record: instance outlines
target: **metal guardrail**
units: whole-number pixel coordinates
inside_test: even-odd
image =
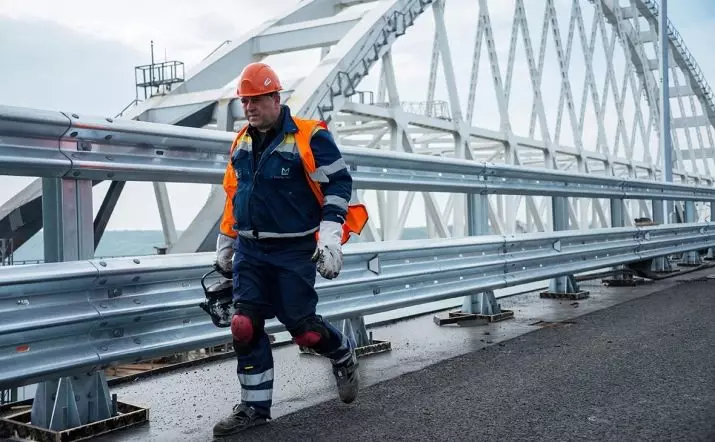
[[[79,179],[199,183],[221,183],[228,158],[228,150],[234,134],[226,132],[135,121],[115,120],[4,106],[0,106],[0,174],[45,177],[62,177]],[[478,162],[469,160],[341,146],[342,155],[351,167],[355,186],[365,189],[431,191],[436,192],[558,196],[598,198],[715,201],[715,188],[609,176],[577,174],[554,170]]]
[[[213,253],[94,260],[0,268],[0,388],[28,384],[115,362],[133,362],[167,354],[220,344],[228,340],[229,330],[216,328],[197,305],[204,298],[199,277],[211,267]],[[337,279],[329,281],[318,278],[319,313],[332,320],[378,313],[440,300],[653,258],[658,256],[715,247],[715,223],[695,223],[689,224],[592,230],[586,233],[573,231],[505,236],[488,236],[435,240],[416,240],[346,245],[344,270]],[[270,333],[282,330],[282,326],[274,320],[265,325]]]

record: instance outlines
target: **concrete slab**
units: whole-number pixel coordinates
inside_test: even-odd
[[[571,336],[570,350],[582,349],[571,357],[587,358],[593,364],[592,347],[579,345],[600,334],[624,340],[619,347],[638,349],[631,336],[624,336],[626,323],[608,319],[628,314],[627,322],[638,324],[653,316],[650,302],[633,303],[629,302],[663,290],[679,294],[687,287],[705,287],[701,284],[678,284],[678,279],[692,279],[715,274],[714,270],[705,270],[637,287],[603,287],[598,280],[582,283],[582,288],[591,292],[589,299],[576,301],[540,299],[537,291],[500,300],[502,307],[515,311],[516,319],[477,327],[435,326],[430,315],[374,328],[375,339],[392,341],[393,351],[363,358],[361,363],[362,391],[358,403],[348,406],[338,403],[329,363],[314,356],[299,354],[295,345],[275,349],[276,378],[274,390],[273,421],[266,430],[255,431],[255,437],[265,440],[333,440],[343,438],[342,428],[351,428],[349,437],[368,440],[415,438],[479,439],[481,435],[463,432],[451,416],[458,415],[469,428],[478,432],[482,421],[491,422],[495,417],[484,408],[482,401],[492,402],[495,397],[511,397],[525,414],[514,418],[528,418],[528,408],[539,409],[539,403],[527,398],[513,396],[509,391],[524,387],[520,374],[512,368],[493,363],[500,358],[492,356],[482,361],[483,349],[494,347],[498,355],[507,341],[530,332],[539,335],[532,349],[521,341],[518,352],[506,352],[511,363],[533,372],[535,366],[545,373],[556,370],[569,376],[588,368],[573,360],[567,365],[558,362],[562,352],[553,350],[562,338],[542,323],[569,320],[607,309],[581,339]],[[240,395],[234,360],[227,360],[134,382],[111,389],[123,401],[151,408],[150,424],[99,440],[144,441],[180,440],[185,441],[211,440],[213,424],[229,411]],[[377,384],[433,365],[463,355],[473,363],[490,364],[478,370],[457,363],[455,367],[443,365],[429,369],[433,379],[421,377],[425,391],[410,390],[414,396],[399,395],[400,401],[391,401],[390,383]],[[423,403],[430,423],[444,433],[412,431],[400,435],[398,429],[408,430],[407,418],[395,421],[397,410],[404,409],[414,419],[413,426],[420,427],[426,425],[415,412],[416,403]],[[548,397],[551,384],[535,384],[529,393],[549,402],[546,409],[561,410],[566,405]],[[502,378],[501,391],[479,392],[481,381],[497,376],[502,369],[511,372],[513,378]],[[562,417],[546,413],[538,427],[548,428],[548,421],[560,428]],[[595,405],[602,400],[597,390],[564,392],[577,397],[589,392]],[[709,298],[701,294],[697,298],[700,306],[712,309],[715,293]],[[445,376],[454,383],[451,387],[440,380],[442,390],[436,391],[430,385]],[[701,395],[693,407],[708,404],[713,395]],[[674,312],[682,311],[674,296],[667,305]],[[707,355],[700,353],[690,355],[688,361],[696,363]],[[601,414],[594,412],[594,422],[608,426]],[[629,333],[647,340],[636,325]],[[469,386],[477,389],[469,396],[458,391]],[[470,415],[469,407],[480,407],[478,415]],[[389,417],[386,421],[378,411],[382,406]],[[660,360],[652,358],[648,362],[658,368]],[[508,411],[509,405],[505,402],[497,413]],[[715,386],[712,367],[709,371],[711,386]],[[642,326],[651,329],[653,320],[648,320]],[[439,402],[441,408],[427,404],[431,400]],[[664,301],[652,307],[662,311]],[[507,435],[492,432],[487,438]],[[529,361],[521,360],[521,354],[529,354]],[[690,333],[687,329],[681,329],[678,336]],[[600,347],[596,354],[607,357]],[[709,283],[710,291],[715,291],[715,283]],[[695,334],[688,339],[702,339]],[[578,323],[569,328],[577,331]],[[519,438],[530,438],[527,432]]]

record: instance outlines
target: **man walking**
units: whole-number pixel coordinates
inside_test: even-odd
[[[315,313],[318,297],[314,287],[316,272],[329,279],[336,278],[342,267],[342,246],[350,229],[361,230],[367,220],[367,213],[355,215],[348,203],[352,192],[352,179],[338,148],[324,123],[291,116],[290,109],[280,103],[281,82],[275,72],[265,63],[250,63],[242,72],[238,82],[238,92],[248,124],[239,131],[232,146],[223,181],[226,199],[217,242],[216,267],[225,275],[232,275],[235,312],[231,322],[234,347],[238,362],[237,372],[241,388],[241,400],[229,415],[214,426],[214,434],[218,436],[230,434],[267,422],[270,418],[274,372],[272,353],[268,336],[264,329],[265,320],[275,317],[284,325],[298,345],[310,348],[331,360],[340,398],[345,403],[353,402],[359,389],[355,343]]]

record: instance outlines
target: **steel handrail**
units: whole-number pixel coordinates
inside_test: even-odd
[[[227,132],[136,121],[106,119],[30,109],[0,106],[0,174],[78,179],[200,183],[221,184],[228,157],[228,150],[234,135]],[[341,147],[343,157],[352,170],[355,185],[362,189],[407,190],[460,193],[531,195],[629,199],[653,199],[715,201],[715,188],[620,177],[572,173],[563,171],[473,161],[464,159],[439,157],[409,153],[384,151],[352,147]]]
[[[199,280],[213,262],[213,253],[160,255],[136,258],[117,258],[0,268],[0,387],[23,385],[117,362],[132,362],[227,342],[230,332],[215,327],[198,305],[204,298]],[[453,239],[421,240],[350,244],[346,246],[344,270],[337,279],[328,281],[318,277],[319,313],[332,320],[367,315],[560,276],[610,267],[669,254],[715,247],[715,223],[687,224],[542,233],[518,235],[496,235]],[[270,333],[284,330],[274,319],[265,326]]]

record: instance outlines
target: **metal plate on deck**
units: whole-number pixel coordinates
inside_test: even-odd
[[[489,323],[502,321],[504,320],[514,318],[514,312],[511,310],[502,309],[501,313],[490,315],[467,313],[461,311],[449,312],[447,318],[442,318],[436,315],[433,317],[434,323],[440,326],[451,324],[456,324],[460,326],[464,326],[485,325]]]
[[[648,283],[644,278],[632,277],[626,277],[624,278],[614,278],[602,279],[601,282],[605,285],[609,287],[630,287],[638,285]]]
[[[560,293],[548,291],[540,292],[540,298],[555,299],[562,299],[577,300],[584,299],[589,297],[590,293],[589,291],[581,291],[573,293]]]
[[[8,411],[15,407],[21,406],[23,411],[13,413],[0,417],[0,438],[13,438],[18,441],[29,440],[39,442],[65,442],[87,440],[105,434],[148,422],[149,418],[149,409],[117,401],[117,416],[66,430],[56,431],[35,426],[30,423],[31,409],[31,401],[25,401],[29,402],[29,406],[23,406],[26,402],[11,404],[0,407],[0,411]]]
[[[370,344],[360,346],[356,348],[356,356],[359,357],[380,353],[388,351],[391,351],[391,341],[382,341],[373,339]],[[320,355],[311,349],[303,346],[298,346],[300,352],[304,354],[320,356]]]

